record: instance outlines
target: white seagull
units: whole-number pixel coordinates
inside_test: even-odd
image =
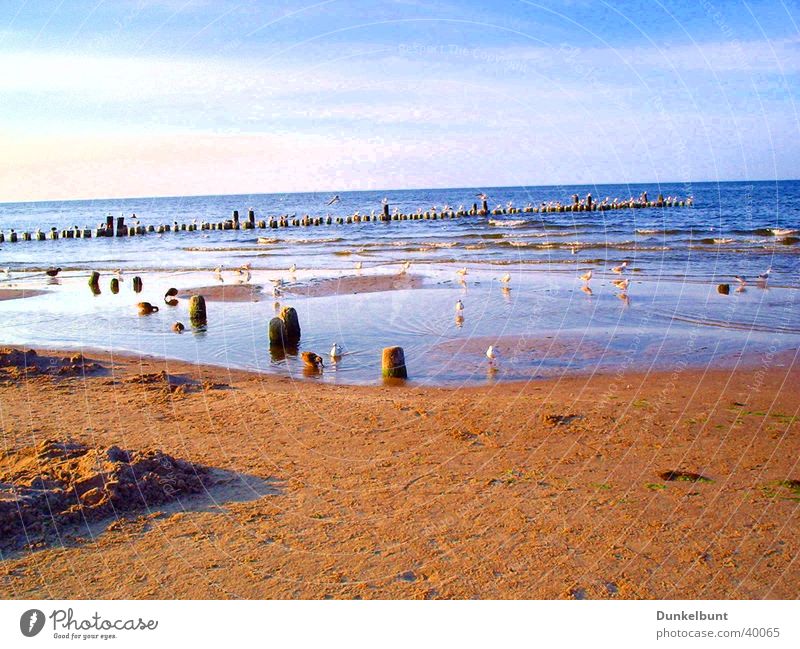
[[[615,280],[612,282],[614,286],[623,291],[623,292],[627,290],[629,285],[629,279],[625,279],[623,280]]]
[[[511,279],[511,275],[509,273],[505,273],[500,279],[500,282],[506,284],[510,283]]]
[[[297,268],[296,264],[293,263],[288,269],[289,273],[293,274],[296,272]]]
[[[334,342],[332,347],[330,353],[331,358],[335,360],[341,357],[343,352],[343,348],[336,342]]]
[[[468,270],[465,266],[464,268],[458,269],[456,272],[459,276],[464,277],[468,274]]]
[[[459,299],[456,303],[455,306],[455,310],[458,315],[464,311],[464,306],[463,302]]]
[[[355,264],[355,269],[357,270],[361,270],[362,268],[362,261],[361,263],[360,261]]]
[[[400,274],[405,274],[409,269],[411,265],[412,264],[408,261],[404,261],[401,268]]]
[[[497,361],[499,361],[499,353],[493,346],[489,346],[486,352],[486,356],[489,361],[489,364],[492,365]]]
[[[593,272],[590,268],[590,270],[580,276],[581,280],[588,283],[591,279],[593,274]]]
[[[621,264],[612,268],[612,271],[617,274],[622,274],[625,270],[627,268],[628,262],[624,260]]]
[[[338,202],[340,202],[341,199],[340,199],[339,195],[334,195],[327,203],[328,207],[329,206]]]

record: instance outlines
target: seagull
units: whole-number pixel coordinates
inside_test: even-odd
[[[404,261],[401,268],[400,274],[405,274],[409,269],[411,265],[412,264],[408,261]]]
[[[733,277],[740,285],[740,287],[744,287],[747,283],[745,278],[742,276],[737,276],[739,275]]]
[[[456,301],[455,308],[456,313],[461,314],[464,310],[464,305],[463,303],[460,299]]]
[[[389,199],[386,197],[385,197],[381,200],[381,204],[383,205],[387,205],[389,203]]]
[[[293,274],[296,272],[297,268],[296,264],[293,263],[288,270],[289,272],[289,273]]]
[[[360,261],[355,264],[355,269],[357,270],[361,270],[363,266],[362,261],[361,263]]]
[[[239,273],[242,278],[241,282],[245,283],[249,282],[251,278],[251,273],[249,269],[243,268],[239,270]]]
[[[763,274],[758,275],[758,279],[762,281],[766,281],[769,277],[772,270],[770,266]]]
[[[580,276],[581,280],[588,283],[591,279],[593,274],[593,272],[590,268],[590,270]]]
[[[621,264],[612,268],[612,271],[617,274],[622,274],[625,270],[627,266],[628,262],[624,260]]]
[[[500,282],[506,284],[510,283],[511,279],[511,275],[509,273],[505,273],[500,279]]]
[[[488,195],[484,193],[478,193],[480,194],[476,194],[476,197],[482,200],[488,200]]]
[[[588,285],[583,285],[580,290],[590,296],[594,294],[592,290]]]
[[[343,348],[338,343],[334,342],[332,347],[330,353],[331,358],[335,360],[341,357],[343,352]]]
[[[50,277],[56,277],[62,269],[60,267],[56,268],[52,267],[45,271],[45,273]]]
[[[341,199],[340,199],[339,195],[334,195],[327,203],[328,207],[329,206],[338,202],[340,202]]]
[[[612,282],[614,286],[615,286],[624,292],[628,290],[627,289],[629,285],[629,279],[626,279],[622,280],[616,280]]]
[[[499,361],[499,353],[493,346],[489,346],[486,352],[486,356],[489,361],[489,364],[492,365],[497,361]]]
[[[281,278],[274,278],[276,279],[271,279],[270,281],[275,287],[279,287],[284,285],[284,280]]]
[[[6,278],[10,277],[10,271],[8,267],[7,267],[3,269],[3,272],[6,277]]]
[[[222,265],[221,265],[214,269],[214,273],[217,280],[223,283],[224,283],[224,280],[222,274]]]
[[[118,268],[114,271],[114,275],[120,280],[122,279],[122,270]]]
[[[468,274],[468,270],[465,266],[464,268],[458,269],[456,272],[459,276],[464,277]]]
[[[280,289],[277,285],[274,285],[272,293],[273,293],[273,297],[279,297],[283,294],[282,293]]]

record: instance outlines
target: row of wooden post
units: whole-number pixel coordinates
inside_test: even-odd
[[[390,214],[388,203],[383,205],[382,213],[375,215],[362,215],[356,214],[345,217],[312,217],[308,215],[301,218],[282,216],[256,221],[254,210],[248,210],[247,220],[240,220],[238,210],[234,210],[231,219],[219,222],[181,223],[154,225],[125,225],[125,217],[108,216],[105,225],[94,229],[76,226],[62,230],[52,227],[46,232],[37,229],[34,233],[24,231],[19,233],[13,228],[7,233],[0,231],[0,243],[6,242],[15,243],[19,241],[70,239],[106,237],[140,236],[149,233],[156,233],[231,230],[242,230],[304,226],[336,225],[375,221],[439,220],[465,217],[532,213],[603,211],[619,209],[682,207],[692,204],[691,200],[685,201],[625,202],[621,203],[597,204],[546,205],[538,207],[529,206],[522,208],[496,208],[490,211],[486,199],[479,208],[475,202],[470,210],[453,210]]]

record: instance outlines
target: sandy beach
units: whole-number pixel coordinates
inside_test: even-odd
[[[172,500],[80,520],[93,507],[86,497],[69,523],[22,539],[5,536],[0,572],[0,596],[14,598],[797,598],[800,576],[798,532],[800,491],[797,355],[754,357],[746,368],[706,370],[681,369],[662,373],[609,373],[460,389],[389,386],[336,386],[158,359],[39,351],[35,356],[4,352],[0,376],[0,412],[3,426],[0,483],[8,499],[10,477],[46,472],[53,456],[47,440],[144,457],[157,450],[201,472],[204,488]]]

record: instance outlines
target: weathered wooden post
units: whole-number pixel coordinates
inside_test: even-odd
[[[382,352],[382,374],[384,378],[390,378],[407,379],[407,370],[404,357],[404,352],[402,348],[397,346],[384,348]]]
[[[143,283],[141,277],[137,276],[134,276],[132,282],[134,292],[139,293],[142,291],[143,287]]]
[[[488,203],[486,199],[485,198],[482,202],[482,211],[485,216],[489,213],[488,207]]]
[[[248,220],[250,224],[250,227],[253,228],[255,224],[255,213],[253,209],[252,208],[248,210]]]
[[[99,283],[100,273],[97,271],[93,271],[90,276],[88,282],[90,287],[94,286],[95,287],[99,287]]]
[[[718,293],[724,295],[729,295],[730,291],[730,285],[728,284],[719,284],[717,288]]]
[[[189,315],[191,324],[196,327],[206,326],[207,322],[207,317],[205,300],[202,295],[191,295],[189,302]]]
[[[295,344],[300,341],[301,333],[301,329],[299,323],[299,319],[296,310],[292,307],[283,307],[279,315],[279,316],[285,325],[285,331],[286,339],[289,344]]]
[[[387,202],[383,204],[383,215],[385,219],[385,220],[389,220],[390,213],[389,210],[389,206],[388,202]]]
[[[110,280],[110,289],[112,294],[118,294],[119,292],[119,279],[115,277]]]
[[[121,217],[117,217],[116,234],[117,237],[125,236],[126,232],[124,223],[125,217],[123,216],[119,216]]]
[[[269,321],[268,334],[270,347],[283,347],[287,344],[286,333],[286,327],[284,321],[279,317],[274,317]]]

